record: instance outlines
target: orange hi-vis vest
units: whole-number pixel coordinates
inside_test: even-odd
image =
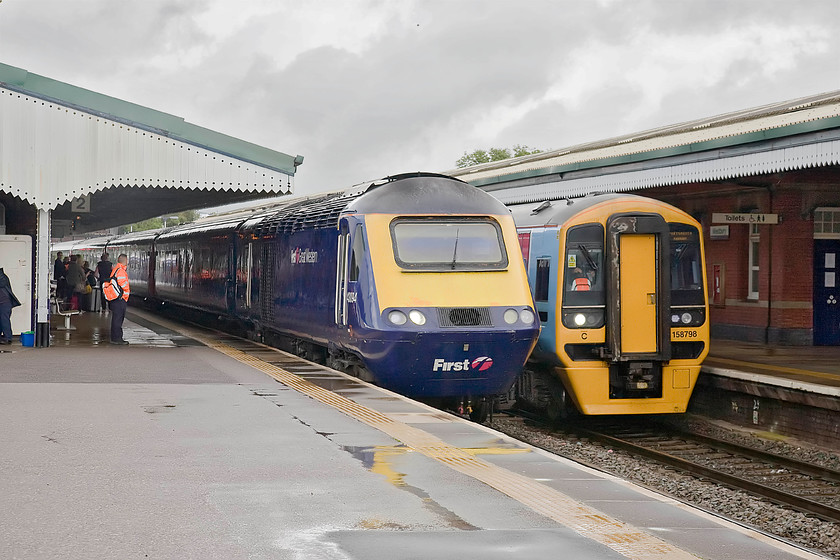
[[[110,281],[102,284],[102,289],[105,296],[106,300],[111,301],[121,297],[127,302],[130,294],[130,288],[126,265],[117,262],[113,268]]]

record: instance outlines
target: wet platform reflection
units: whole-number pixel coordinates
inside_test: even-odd
[[[110,328],[111,314],[107,311],[86,311],[72,317],[71,322],[72,330],[65,330],[58,328],[64,326],[64,317],[57,315],[51,316],[51,346],[110,346]],[[136,314],[129,308],[123,325],[124,339],[129,342],[129,346],[152,347],[169,347],[201,345],[176,332],[146,320]]]

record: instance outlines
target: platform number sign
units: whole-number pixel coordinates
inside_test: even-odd
[[[75,198],[71,202],[71,212],[76,213],[86,213],[90,212],[91,195],[86,195],[81,197]]]

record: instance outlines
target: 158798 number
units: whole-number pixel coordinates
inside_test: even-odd
[[[672,331],[672,338],[680,339],[687,338],[698,338],[699,334],[697,330],[682,330],[678,331]]]

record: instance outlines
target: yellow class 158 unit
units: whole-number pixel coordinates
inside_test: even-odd
[[[576,411],[585,415],[684,413],[709,346],[708,306],[702,229],[699,223],[684,211],[654,199],[630,195],[604,194],[564,200],[511,205],[541,327],[538,344],[513,390],[517,402],[544,410],[554,419]]]

